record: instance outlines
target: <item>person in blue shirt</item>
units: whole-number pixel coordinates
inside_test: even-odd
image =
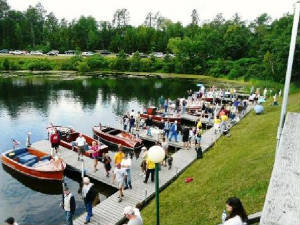
[[[173,140],[172,139],[173,136],[175,138],[175,142],[177,142],[177,133],[178,129],[177,125],[177,121],[176,121],[171,125],[170,130],[170,134],[169,141]]]
[[[264,108],[261,104],[257,104],[254,108],[255,113],[258,115],[263,113],[264,109]]]

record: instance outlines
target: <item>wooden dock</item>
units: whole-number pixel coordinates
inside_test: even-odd
[[[261,225],[300,225],[300,184],[299,186],[300,177],[300,113],[288,113],[285,122],[282,135],[276,155],[273,169],[267,193],[260,222]]]
[[[131,171],[132,175],[132,183],[133,189],[124,191],[125,196],[122,202],[118,204],[118,191],[93,208],[93,213],[94,215],[91,219],[90,225],[108,225],[119,224],[124,221],[123,210],[126,206],[134,206],[138,203],[146,203],[155,196],[155,185],[149,180],[147,184],[143,183],[144,178],[141,175],[140,163],[141,165],[141,157],[132,159],[132,167]],[[192,149],[189,150],[181,149],[172,155],[173,159],[173,165],[170,170],[166,167],[162,167],[159,178],[160,190],[164,188],[174,180],[189,166],[196,160],[196,151]],[[111,178],[106,177],[103,169],[101,169],[95,173],[93,171],[93,160],[87,157],[84,157],[84,163],[87,176],[101,182],[116,187],[111,182]],[[77,153],[62,147],[61,155],[68,165],[79,172],[81,171],[81,162],[77,160]],[[202,137],[202,142],[201,144],[203,152],[207,151],[218,139],[222,135],[218,133],[216,135],[212,127],[204,133]],[[34,143],[32,146],[50,153],[50,146],[49,141],[45,140]],[[75,219],[74,225],[82,225],[85,220],[86,213],[85,213]],[[253,107],[248,107],[245,116],[252,108]],[[169,145],[173,145],[172,141]],[[179,144],[178,148],[182,148]]]

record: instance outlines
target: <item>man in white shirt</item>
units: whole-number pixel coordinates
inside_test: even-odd
[[[113,172],[113,178],[112,182],[114,185],[115,180],[117,180],[117,184],[119,191],[119,198],[118,196],[119,200],[117,201],[121,202],[122,201],[122,197],[124,197],[123,191],[124,183],[125,180],[127,175],[125,168],[121,168],[121,164],[120,163],[116,165],[116,167]]]
[[[81,133],[80,133],[75,142],[76,142],[76,144],[78,148],[78,162],[80,159],[80,155],[82,158],[84,151],[84,147],[86,143],[86,140]]]
[[[142,225],[144,224],[142,218],[139,216],[135,215],[134,208],[130,206],[126,206],[128,207],[125,207],[123,212],[124,216],[130,221],[126,224],[129,225]]]
[[[121,162],[121,167],[124,168],[127,174],[125,181],[125,185],[124,190],[128,189],[128,188],[132,189],[131,178],[131,167],[132,161],[130,157],[126,154],[124,159]]]

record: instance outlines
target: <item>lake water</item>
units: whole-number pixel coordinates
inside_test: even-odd
[[[24,145],[27,131],[32,132],[32,142],[47,138],[46,127],[52,122],[59,125],[70,125],[74,128],[92,136],[92,126],[97,124],[101,121],[103,125],[120,126],[120,116],[132,109],[143,111],[146,106],[157,105],[159,96],[163,96],[173,99],[184,96],[188,89],[198,89],[195,84],[200,81],[182,79],[128,78],[109,78],[63,79],[51,77],[45,78],[38,76],[32,77],[0,77],[0,153],[12,147],[12,137]],[[58,206],[61,199],[61,186],[57,183],[39,182],[19,174],[1,165],[0,170],[0,223],[10,216],[15,217],[20,224],[64,224],[63,210]],[[84,210],[82,201],[77,193],[79,186],[79,177],[67,171],[66,182],[75,195],[77,202],[77,215],[81,214]],[[112,194],[114,190],[102,184],[97,184],[97,189],[101,194],[101,200]]]

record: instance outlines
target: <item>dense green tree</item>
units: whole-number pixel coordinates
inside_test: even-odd
[[[276,20],[272,20],[269,15],[264,13],[252,21],[246,23],[236,13],[231,20],[225,20],[221,13],[212,20],[199,23],[199,16],[196,8],[191,12],[191,23],[184,27],[180,22],[174,22],[164,17],[158,12],[149,12],[146,16],[145,22],[141,21],[142,25],[134,27],[129,24],[129,11],[124,8],[115,11],[112,22],[104,21],[96,21],[95,18],[82,16],[76,20],[68,21],[64,19],[58,20],[53,13],[47,13],[40,3],[34,6],[30,6],[24,12],[11,9],[5,0],[0,0],[0,49],[41,50],[45,53],[53,48],[60,51],[73,50],[81,51],[106,49],[116,53],[120,52],[116,58],[93,57],[89,59],[82,59],[79,55],[56,66],[58,69],[85,70],[88,66],[88,70],[106,69],[140,71],[160,71],[181,73],[204,74],[215,76],[226,76],[233,79],[242,77],[247,80],[253,77],[283,82],[286,70],[293,19],[292,15],[287,14]],[[299,80],[300,52],[300,44],[299,27],[294,60],[292,79]],[[28,68],[28,64],[22,64],[11,61],[4,66],[9,69]],[[47,68],[48,61],[41,61],[32,63],[31,68]],[[154,58],[153,52],[172,53],[176,56],[168,55],[163,59]],[[139,51],[130,60],[126,55]],[[141,58],[141,53],[150,54],[149,58]],[[1,70],[3,68],[3,60],[0,59]]]

